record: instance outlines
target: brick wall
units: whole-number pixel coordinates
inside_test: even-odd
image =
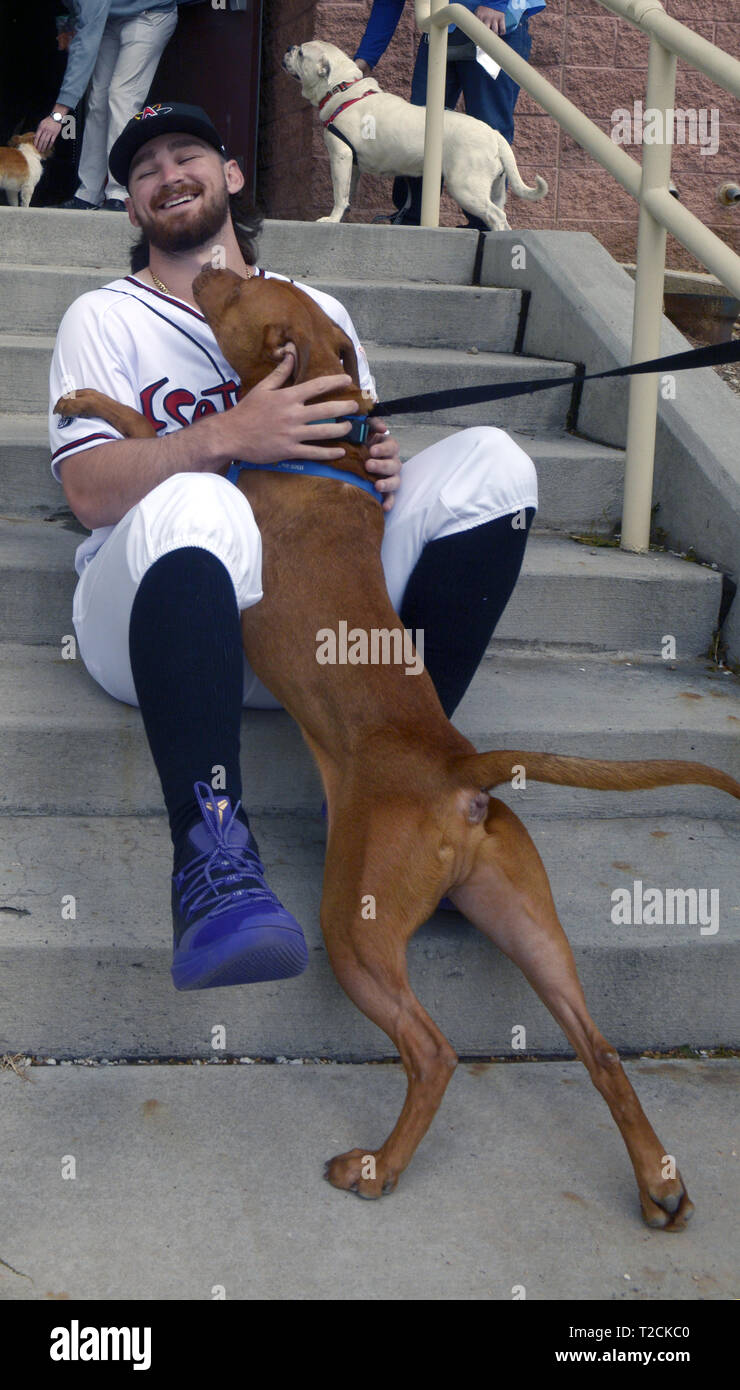
[[[298,85],[280,70],[280,59],[290,44],[323,37],[349,53],[356,51],[371,9],[371,0],[265,0],[259,171],[259,196],[270,217],[312,219],[330,212],[332,201],[328,159],[315,113],[301,97]],[[550,195],[539,204],[525,203],[510,194],[506,212],[512,226],[591,231],[618,260],[635,261],[638,217],[634,200],[523,91],[516,106],[514,148],[523,179],[531,183],[538,172],[547,177]],[[530,63],[608,134],[612,128],[612,111],[645,101],[648,39],[593,0],[548,0],[547,9],[529,20],[533,42]],[[725,180],[740,182],[740,102],[679,59],[675,107],[718,112],[719,145],[716,153],[703,155],[698,144],[675,144],[671,170],[683,203],[738,252],[740,248],[740,208],[723,208],[716,200],[716,191]],[[740,0],[663,0],[668,13],[735,56],[740,58]],[[408,97],[417,41],[411,0],[407,0],[406,12],[375,74],[383,88]],[[391,180],[362,176],[356,203],[346,220],[365,222],[391,209]],[[692,255],[669,235],[666,264],[674,268],[702,269]],[[453,226],[464,221],[455,203],[444,197],[441,222]],[[641,145],[627,144],[624,150],[639,163]]]

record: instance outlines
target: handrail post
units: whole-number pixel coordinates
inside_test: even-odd
[[[432,23],[429,30],[429,47],[426,104],[425,140],[421,212],[421,227],[439,227],[440,188],[442,173],[442,149],[447,56],[447,26]],[[445,6],[448,0],[432,0],[431,9],[432,14]]]
[[[635,282],[631,363],[659,357],[665,264],[666,230],[645,205],[642,194],[650,188],[667,188],[670,177],[677,56],[666,49],[652,34],[650,39],[645,110],[661,111],[664,124],[662,142],[643,144]],[[658,373],[630,377],[621,548],[643,553],[649,549],[658,395]]]

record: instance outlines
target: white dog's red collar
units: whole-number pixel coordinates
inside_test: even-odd
[[[327,127],[332,124],[339,114],[366,97],[377,95],[376,91],[372,90],[362,94],[343,103],[326,119],[322,118],[322,123]],[[344,86],[349,86],[354,84],[341,84]]]
[[[327,102],[335,95],[348,89],[357,83],[366,80],[365,74],[355,79],[338,84],[329,91],[321,100],[318,105],[319,112]]]

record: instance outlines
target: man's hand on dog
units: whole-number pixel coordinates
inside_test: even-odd
[[[304,459],[328,463],[341,461],[347,453],[343,447],[321,443],[349,433],[352,427],[348,421],[338,425],[325,422],[331,417],[358,413],[358,402],[339,399],[311,403],[312,398],[333,391],[342,391],[353,384],[349,375],[324,376],[292,386],[285,385],[294,371],[296,360],[290,344],[285,344],[281,363],[231,409],[218,417],[223,452],[231,458],[246,458],[255,463],[270,463],[285,459]],[[380,475],[375,488],[384,495],[383,509],[388,512],[394,504],[394,494],[400,484],[401,462],[397,443],[387,431],[383,422],[373,418],[370,423],[377,442],[371,444],[366,469]]]
[[[395,499],[394,494],[400,486],[401,462],[398,441],[390,434],[384,421],[374,417],[369,422],[377,442],[370,441],[370,453],[365,466],[367,471],[382,475],[375,485],[377,490],[384,494],[383,510],[387,512],[392,509]]]

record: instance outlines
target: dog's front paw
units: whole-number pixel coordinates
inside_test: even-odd
[[[342,1190],[351,1191],[362,1198],[375,1199],[394,1191],[398,1180],[398,1174],[389,1171],[383,1161],[373,1152],[355,1148],[347,1153],[333,1158],[326,1163],[324,1169],[324,1177],[332,1185]]]

